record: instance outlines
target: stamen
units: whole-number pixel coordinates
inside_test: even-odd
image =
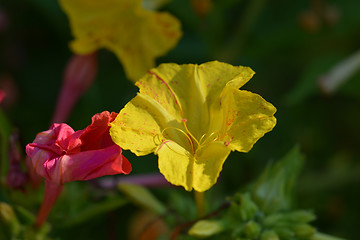
[[[173,129],[178,131],[185,135],[189,142],[191,146],[192,151],[195,152],[195,147],[191,137],[193,136],[190,134],[188,134],[184,131],[178,128],[174,127],[167,127],[163,129],[161,133],[163,136],[164,134],[164,133],[166,130]]]
[[[157,135],[154,135],[153,140],[154,144],[157,146],[161,144],[162,144],[163,141],[161,139],[159,134],[155,134]],[[157,138],[158,142],[155,141]]]
[[[188,135],[191,137],[192,145],[194,145],[192,140],[194,140],[199,147],[199,144],[200,146],[199,141],[197,141],[197,140],[192,134],[189,130],[187,126],[186,121],[183,121],[185,129],[186,129]]]
[[[199,142],[201,145],[203,138],[208,134],[203,134],[200,139]],[[206,140],[205,139],[205,141],[206,141]]]

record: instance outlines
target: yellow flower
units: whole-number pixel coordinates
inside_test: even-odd
[[[175,46],[182,34],[180,30],[180,24],[178,20],[167,12],[155,12],[146,10],[142,8],[142,0],[103,0],[99,1],[83,0],[59,0],[61,6],[68,16],[71,25],[72,33],[75,38],[70,45],[71,49],[77,54],[83,55],[91,53],[103,47],[115,53],[123,65],[127,76],[134,81],[138,80],[149,69],[155,66],[155,58],[159,56],[163,55]]]
[[[139,156],[145,155],[153,152],[159,156],[158,162],[160,171],[168,181],[175,185],[180,185],[189,191],[193,189],[200,192],[206,191],[216,182],[225,160],[231,151],[248,152],[259,138],[273,129],[276,123],[274,115],[276,111],[275,107],[256,94],[239,89],[255,74],[249,67],[237,67],[216,61],[197,65],[189,64],[185,65],[169,64],[163,64],[156,68],[150,70],[136,84],[141,91],[120,112],[116,119],[111,124],[110,133],[114,142],[124,149],[128,149]]]

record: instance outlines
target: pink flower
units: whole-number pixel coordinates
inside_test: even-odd
[[[109,123],[114,120],[117,114],[106,111],[92,116],[92,124],[84,129],[75,132],[71,127],[64,123],[58,124],[53,124],[49,130],[39,133],[36,137],[34,141],[26,146],[26,153],[31,159],[32,167],[35,172],[45,178],[45,196],[35,224],[39,226],[43,223],[60,193],[65,182],[80,180],[87,180],[107,175],[111,175],[123,173],[126,174],[130,173],[132,169],[128,160],[121,154],[122,150],[111,139],[109,132]]]

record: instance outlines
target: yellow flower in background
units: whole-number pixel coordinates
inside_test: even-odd
[[[135,81],[145,74],[147,70],[155,66],[155,58],[163,55],[175,46],[182,34],[180,28],[180,22],[174,17],[168,13],[164,12],[157,12],[146,10],[142,7],[142,0],[103,0],[99,1],[89,0],[59,0],[61,6],[67,15],[69,19],[74,39],[70,44],[71,49],[77,54],[84,55],[89,54],[101,48],[105,48],[115,53],[123,65],[126,74],[131,80]]]
[[[115,120],[111,123],[110,134],[114,142],[124,149],[128,149],[138,156],[146,155],[153,152],[159,156],[158,163],[160,171],[168,181],[175,185],[181,185],[188,191],[195,190],[201,192],[205,191],[215,184],[224,162],[231,151],[248,152],[259,138],[273,129],[276,123],[274,115],[276,108],[258,95],[244,90],[238,90],[255,74],[249,67],[238,67],[215,61],[199,65],[189,64],[185,65],[169,64],[162,64],[158,67],[150,70],[135,84],[140,88],[139,92],[120,112]]]

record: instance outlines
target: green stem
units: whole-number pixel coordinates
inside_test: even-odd
[[[197,214],[198,217],[202,217],[205,216],[205,196],[204,192],[200,192],[194,191],[195,200],[196,204]]]

